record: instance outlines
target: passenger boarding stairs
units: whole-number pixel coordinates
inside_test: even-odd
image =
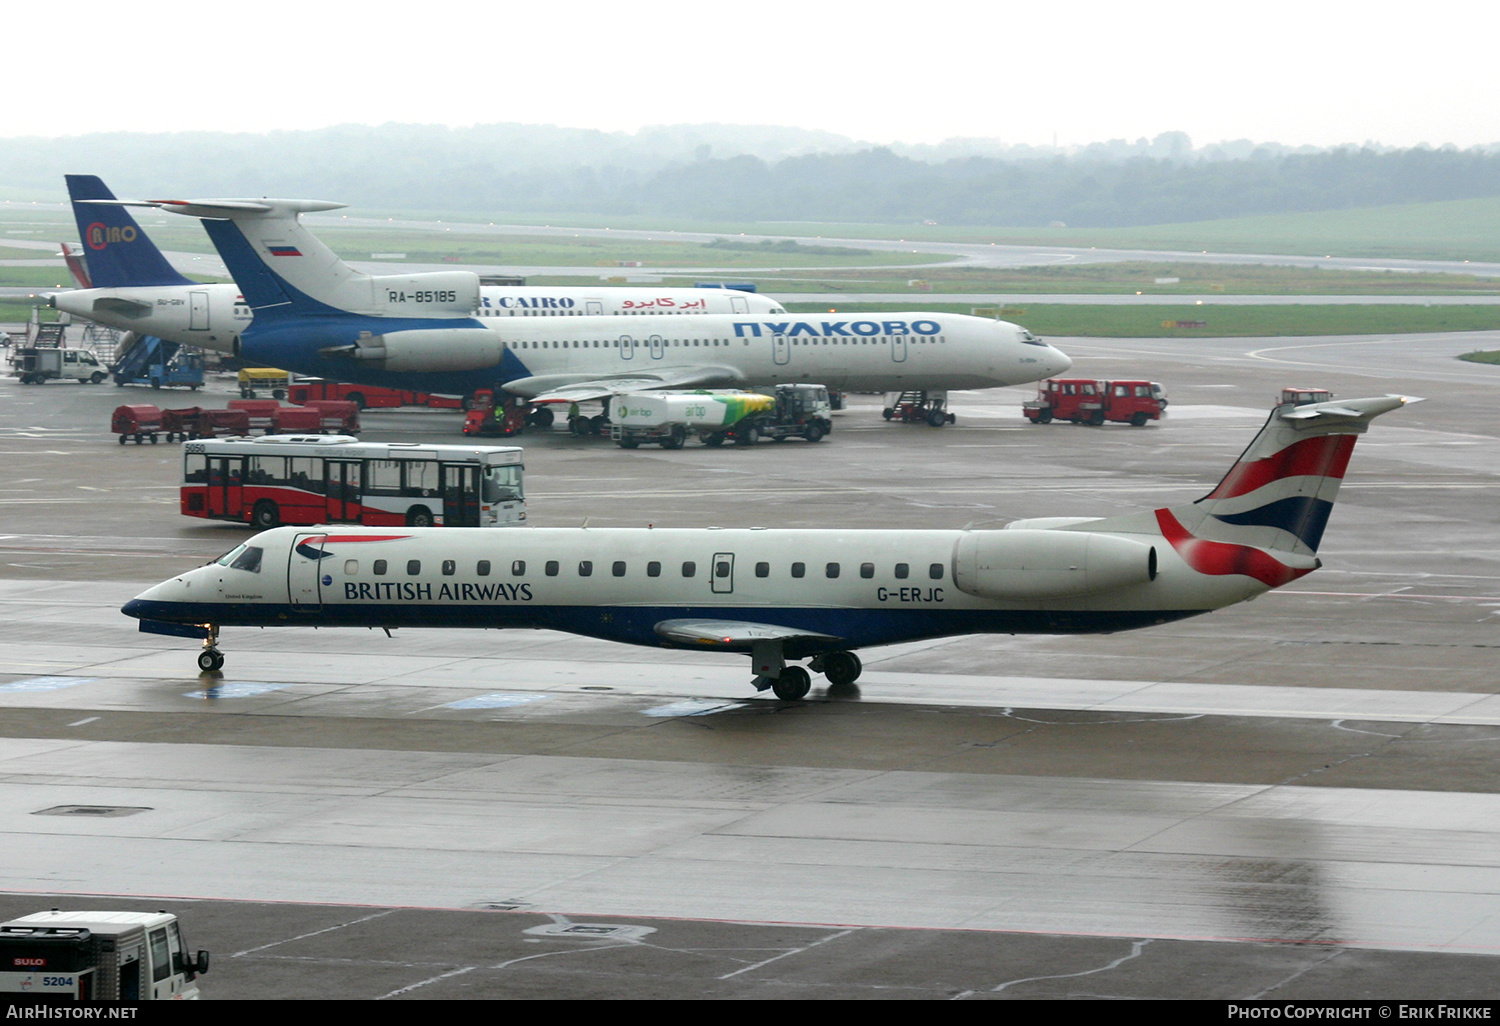
[[[145,335],[127,336],[124,347],[118,353],[110,371],[118,384],[138,381],[148,377],[149,368],[167,366],[180,348],[179,343],[163,340],[155,336]]]

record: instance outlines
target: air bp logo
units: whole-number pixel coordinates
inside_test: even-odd
[[[107,226],[99,221],[89,225],[87,229],[87,243],[90,248],[96,250],[102,250],[112,243],[129,243],[135,241],[137,237],[137,230],[131,226]]]

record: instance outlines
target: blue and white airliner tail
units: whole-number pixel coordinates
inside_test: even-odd
[[[224,661],[214,644],[222,626],[517,627],[553,629],[638,645],[749,653],[758,685],[788,699],[805,696],[811,675],[789,661],[806,659],[833,684],[850,684],[859,674],[858,648],[970,633],[1103,633],[1155,625],[1226,607],[1297,579],[1320,565],[1315,553],[1356,438],[1374,418],[1413,400],[1398,395],[1278,408],[1217,488],[1197,502],[1102,519],[1056,518],[1017,521],[1000,530],[759,530],[543,529],[503,532],[440,529],[282,528],[260,534],[218,561],[153,587],[123,607],[147,631],[204,638],[200,667],[214,669]]]
[[[177,271],[140,227],[128,209],[115,203],[116,198],[97,175],[65,175],[80,238],[84,244],[90,287],[97,288],[175,286],[191,286],[196,284]]]

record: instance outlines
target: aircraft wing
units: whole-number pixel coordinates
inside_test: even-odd
[[[749,651],[755,642],[770,640],[813,642],[818,649],[824,646],[844,646],[844,639],[821,633],[768,624],[735,620],[693,619],[675,619],[662,621],[654,625],[655,633],[670,641],[686,645],[697,645],[731,651]]]
[[[662,368],[659,372],[604,377],[581,381],[562,382],[557,375],[529,377],[510,381],[503,386],[505,390],[528,399],[534,404],[582,402],[648,390],[730,387],[744,384],[742,377],[730,368],[718,366]]]

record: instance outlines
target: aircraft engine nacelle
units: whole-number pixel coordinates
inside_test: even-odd
[[[472,314],[478,308],[480,291],[478,276],[472,272],[458,271],[441,271],[408,274],[371,276],[370,282],[377,307],[387,315],[447,316]]]
[[[1107,591],[1155,580],[1158,557],[1154,545],[1114,535],[1084,532],[1024,529],[968,532],[956,544],[954,554],[954,580],[957,587],[970,594],[993,599],[1032,600],[1073,597]]]
[[[481,328],[431,328],[399,331],[359,339],[352,351],[344,352],[359,360],[379,363],[382,369],[395,372],[462,372],[496,367],[502,360],[502,342],[497,332]]]

